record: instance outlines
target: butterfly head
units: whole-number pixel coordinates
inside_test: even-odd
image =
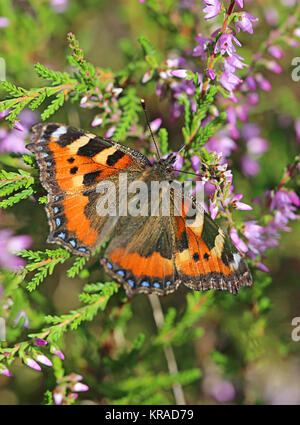
[[[173,177],[174,170],[174,166],[172,165],[174,164],[176,160],[176,156],[172,153],[167,156],[167,157],[163,159],[161,158],[157,163],[158,168],[160,168],[164,173],[165,174],[170,175],[170,177]]]

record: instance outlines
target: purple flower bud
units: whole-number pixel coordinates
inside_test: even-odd
[[[62,361],[63,359],[64,361],[65,357],[61,350],[56,350],[56,348],[53,352],[53,354],[58,356]]]
[[[230,235],[232,240],[237,248],[242,252],[244,252],[244,253],[248,251],[248,248],[244,241],[240,238],[238,234],[237,229],[233,227],[230,231]]]
[[[79,382],[75,384],[71,387],[73,391],[79,392],[88,391],[89,389],[90,388],[86,385],[82,383],[79,383]]]
[[[35,338],[34,340],[34,344],[38,346],[42,346],[47,345],[47,341],[43,339],[39,338]]]
[[[282,67],[275,61],[267,61],[266,64],[268,69],[273,72],[278,74],[282,72]]]
[[[179,69],[175,70],[171,70],[170,73],[173,77],[182,78],[186,78],[188,74],[187,75],[187,70],[185,69]]]
[[[258,73],[255,77],[256,77],[256,81],[257,81],[261,89],[265,91],[270,91],[272,88],[271,84],[269,82],[266,78],[263,77],[263,75]]]
[[[14,125],[14,129],[15,129],[19,131],[23,131],[21,132],[25,131],[25,130],[23,126],[19,121],[15,121]]]
[[[300,119],[299,119],[295,121],[295,125],[294,126],[296,134],[297,141],[300,142]]]
[[[266,21],[267,21],[269,25],[274,26],[275,26],[278,24],[279,20],[279,14],[277,10],[273,8],[267,8],[264,13]]]
[[[36,361],[30,358],[26,358],[25,360],[25,364],[31,368],[38,371],[41,371],[41,368]]]
[[[282,49],[275,45],[268,47],[268,51],[274,58],[279,59],[283,57],[284,55],[284,53]]]
[[[209,69],[207,72],[208,77],[212,80],[214,80],[216,76],[215,71],[213,69]]]
[[[264,153],[268,150],[269,146],[269,142],[267,140],[260,137],[254,137],[247,141],[247,148],[249,152],[250,153],[256,155],[260,155]]]
[[[236,208],[236,209],[241,210],[252,210],[253,208],[249,205],[242,202],[236,201],[234,204]]]
[[[0,374],[5,375],[3,376],[11,377],[13,376],[11,372],[10,372],[8,368],[4,367],[5,368],[0,368]]]
[[[248,156],[244,155],[241,159],[241,163],[242,169],[244,174],[250,176],[254,176],[259,173],[260,168],[259,164],[255,160]]]
[[[7,18],[6,17],[0,16],[0,28],[4,28],[8,26],[9,26],[10,22],[11,21]]]
[[[162,119],[160,118],[156,118],[158,119],[153,120],[150,124],[151,129],[153,133],[157,132],[160,127],[162,123]]]
[[[255,264],[256,267],[264,272],[269,272],[268,266],[267,268],[263,263],[259,262],[258,262],[256,263]]]
[[[218,207],[215,202],[210,201],[209,211],[212,219],[214,220],[216,217],[218,213]]]
[[[236,4],[241,8],[243,7],[243,0],[235,0]]]
[[[110,138],[112,137],[116,129],[116,126],[113,126],[109,128],[105,135],[105,137]]]
[[[63,394],[60,392],[54,392],[53,394],[53,398],[56,405],[61,405],[61,404],[63,400]]]
[[[53,366],[53,365],[49,358],[48,359],[45,355],[39,354],[38,355],[37,353],[36,358],[38,362],[50,367]]]
[[[95,127],[101,125],[103,122],[103,118],[99,117],[100,116],[95,116],[91,124],[92,127]]]
[[[211,389],[211,394],[218,402],[223,403],[227,403],[234,399],[235,395],[235,390],[233,386],[229,381],[221,380],[214,384],[212,390]]]
[[[191,158],[191,163],[193,168],[195,172],[199,172],[200,164],[200,159],[198,155],[193,155]]]

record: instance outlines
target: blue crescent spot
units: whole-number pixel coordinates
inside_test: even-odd
[[[87,252],[87,249],[83,247],[79,247],[78,250],[82,252]]]
[[[165,281],[166,286],[170,286],[171,285],[171,281],[167,281],[166,283]]]
[[[48,157],[50,155],[47,153],[43,153],[44,158],[45,157]]]
[[[47,164],[47,166],[50,166],[48,167],[52,166],[52,162],[50,161],[48,161]]]
[[[56,196],[55,199],[55,201],[58,201],[59,200],[59,196]]]
[[[226,282],[229,284],[227,285],[232,285],[232,282],[230,281]]]
[[[56,218],[56,225],[59,226],[61,225],[61,219],[60,218]]]
[[[133,279],[128,279],[127,282],[130,286],[132,289],[135,285],[135,283]]]
[[[55,215],[56,214],[59,212],[59,208],[58,207],[54,207],[53,212],[54,210]]]
[[[106,263],[108,268],[111,269],[113,268],[112,264],[107,261]]]
[[[66,235],[66,234],[62,232],[58,234],[58,237],[62,239],[65,239]]]
[[[158,288],[162,287],[161,286],[159,282],[154,282],[153,285],[153,287]]]
[[[74,247],[76,247],[76,241],[74,240],[69,240],[69,243]]]
[[[126,274],[124,270],[119,270],[115,272],[122,277],[125,277]]]
[[[146,287],[150,287],[150,283],[147,281],[142,281],[141,284],[141,286]]]

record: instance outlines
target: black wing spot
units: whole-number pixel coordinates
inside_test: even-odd
[[[199,260],[199,254],[198,253],[194,253],[193,256],[193,260],[196,262],[200,261]]]
[[[70,159],[69,157],[67,161],[70,163],[73,163],[75,160],[75,158],[71,157]]]
[[[126,154],[121,151],[117,151],[107,157],[106,164],[109,166],[114,166],[118,161],[120,159]]]
[[[67,132],[59,136],[58,143],[60,146],[64,147],[69,145],[70,144],[71,144],[85,134],[83,132],[73,127],[68,127]]]
[[[102,142],[97,138],[94,138],[90,140],[89,141],[86,145],[82,146],[78,149],[77,154],[81,156],[85,156],[91,158],[103,150],[108,148],[108,143],[107,145]]]
[[[204,256],[203,256],[206,261],[210,260],[209,259],[209,254],[207,253],[205,253]]]
[[[91,172],[84,175],[83,182],[84,185],[90,185],[96,182],[97,177],[101,174],[101,170],[96,171],[92,172]]]
[[[73,167],[72,169],[71,167],[70,173],[72,174],[76,174],[77,170],[78,172],[78,167]]]

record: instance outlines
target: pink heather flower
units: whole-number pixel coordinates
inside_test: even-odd
[[[294,31],[294,35],[299,38],[300,38],[300,28],[296,28]]]
[[[9,26],[10,22],[11,21],[7,18],[6,17],[0,16],[0,28],[4,28],[8,26]]]
[[[241,164],[242,170],[245,175],[251,176],[255,176],[259,172],[260,168],[259,163],[250,157],[251,156],[244,155],[241,159]]]
[[[269,82],[266,78],[263,77],[263,75],[258,73],[255,77],[257,82],[262,90],[266,91],[270,91],[272,88],[271,84]]]
[[[209,69],[207,72],[208,76],[211,80],[214,80],[216,76],[215,71],[213,69]]]
[[[260,155],[264,153],[268,150],[269,146],[269,141],[260,137],[253,137],[247,141],[247,148],[250,154],[256,155]]]
[[[50,367],[54,365],[53,364],[50,359],[46,357],[47,356],[41,354],[37,354],[36,357],[36,358],[38,362]]]
[[[41,371],[41,368],[36,361],[30,358],[26,358],[25,360],[25,364],[31,368],[38,371]]]
[[[221,380],[214,384],[212,389],[211,390],[211,394],[218,402],[223,403],[227,403],[234,399],[236,394],[235,391],[234,387],[229,381]]]
[[[198,173],[199,172],[200,164],[200,159],[198,155],[193,155],[191,158],[191,163],[194,170],[194,171]]]
[[[222,3],[218,0],[203,0],[204,4],[206,5],[203,10],[203,12],[207,15],[203,18],[206,20],[208,20],[215,17],[216,16],[221,12],[222,8]]]
[[[105,135],[105,137],[110,138],[112,137],[116,129],[116,126],[113,126],[109,128]]]
[[[193,52],[193,56],[201,56],[202,59],[204,59],[206,54],[207,46],[212,43],[212,40],[202,37],[201,33],[199,33],[196,37],[195,35],[195,39],[198,43],[198,45],[194,48]]]
[[[162,123],[162,119],[160,118],[156,118],[158,119],[153,120],[150,124],[151,129],[153,133],[157,132],[159,129]]]
[[[71,388],[72,390],[78,392],[88,391],[89,389],[90,388],[86,385],[82,383],[81,383],[78,382],[71,386]]]
[[[263,263],[260,262],[256,262],[255,265],[257,268],[264,272],[269,272],[268,266],[267,268]]]
[[[234,54],[236,50],[235,46],[234,46],[233,42],[240,47],[242,45],[239,41],[233,34],[225,33],[220,36],[216,44],[214,49],[214,53],[217,53],[220,49],[222,56],[226,53],[230,56]]]
[[[275,45],[268,47],[268,51],[273,57],[277,59],[281,59],[284,55],[284,54],[283,50],[279,47]]]
[[[51,6],[54,11],[58,13],[62,13],[67,10],[68,6],[69,0],[51,0]]]
[[[11,372],[10,372],[8,368],[4,367],[6,368],[0,368],[0,374],[5,375],[3,376],[11,377],[13,376]]]
[[[220,134],[216,134],[215,137],[210,138],[208,142],[207,142],[205,146],[208,151],[209,152],[213,152],[222,153],[222,154],[224,158],[230,156],[232,152],[233,151],[237,149],[237,145],[232,139],[225,135],[221,132],[218,133]]]
[[[187,75],[187,70],[185,69],[179,69],[175,70],[171,70],[170,73],[173,77],[182,78],[186,78],[188,74]]]
[[[224,72],[220,77],[219,81],[223,86],[224,88],[230,92],[233,92],[236,86],[242,82],[242,80],[240,79],[235,75],[231,73],[228,73]]]
[[[241,8],[243,7],[243,0],[235,0],[236,4]]]
[[[61,404],[63,400],[63,394],[60,392],[53,392],[53,398],[56,405],[61,405]]]
[[[246,253],[248,250],[248,248],[244,241],[240,238],[238,234],[237,229],[233,227],[230,231],[230,236],[232,240],[235,245],[241,252]]]
[[[32,240],[30,236],[25,235],[17,236],[13,236],[13,232],[8,229],[2,229],[0,232],[0,266],[14,271],[20,267],[25,265],[25,261],[21,258],[16,256],[15,253],[21,251],[30,247]]]
[[[56,350],[56,348],[53,352],[53,354],[58,356],[62,361],[63,359],[64,361],[65,357],[61,350]]]
[[[247,84],[250,90],[255,91],[257,86],[256,83],[255,79],[253,78],[254,77],[250,75],[246,77],[245,81]]]
[[[278,74],[282,72],[282,67],[275,61],[267,61],[266,64],[267,68],[271,71]]]
[[[238,32],[241,30],[244,32],[249,32],[247,33],[253,34],[253,29],[252,22],[256,22],[259,19],[250,14],[246,12],[241,13],[243,14],[238,15],[238,16],[235,22],[236,28]]]
[[[275,26],[278,24],[279,20],[279,14],[277,10],[273,8],[267,8],[264,13],[266,21],[267,21],[269,25],[274,26]]]
[[[99,117],[100,116],[95,116],[91,124],[92,127],[95,127],[101,125],[103,122],[103,118]]]
[[[236,68],[243,69],[243,68],[249,66],[241,61],[245,59],[236,53],[231,56],[226,57],[224,60],[224,69],[226,73],[234,73],[236,69]]]
[[[35,338],[34,340],[34,344],[38,346],[43,346],[48,344],[46,340],[39,338]]]
[[[296,134],[297,141],[300,142],[300,119],[299,119],[295,121],[294,127]]]

